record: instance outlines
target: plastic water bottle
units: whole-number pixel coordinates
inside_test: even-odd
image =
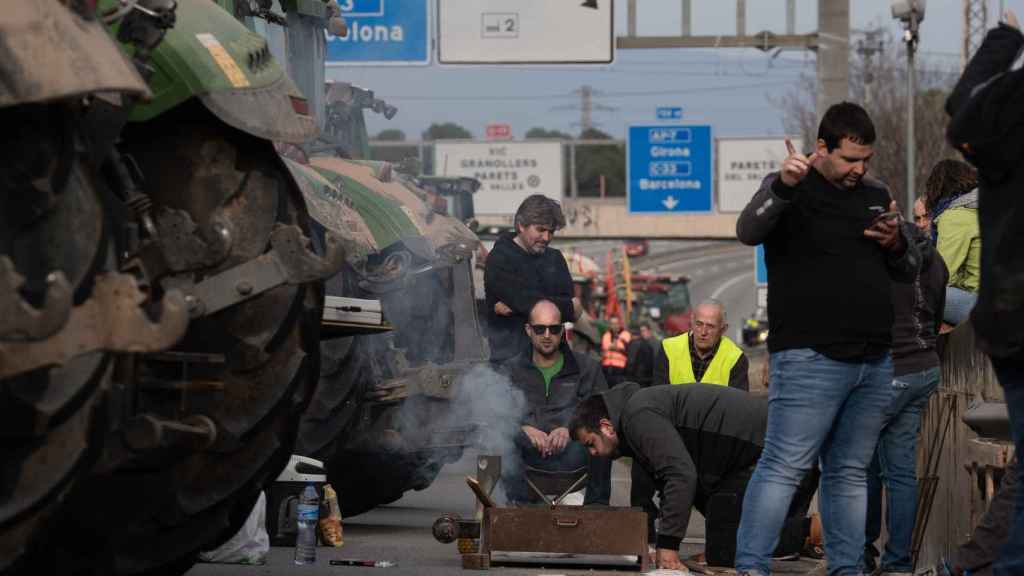
[[[319,495],[315,485],[310,483],[305,486],[300,496],[296,511],[297,523],[297,533],[295,550],[294,563],[298,565],[312,564],[316,562],[316,549],[317,543],[316,528],[318,523],[319,509]]]

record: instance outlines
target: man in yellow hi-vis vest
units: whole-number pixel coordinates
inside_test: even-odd
[[[658,350],[654,366],[653,385],[699,383],[723,385],[745,390],[749,389],[748,371],[749,363],[741,348],[733,341],[724,335],[728,327],[725,309],[721,302],[709,299],[698,305],[693,313],[691,332],[665,339]]]

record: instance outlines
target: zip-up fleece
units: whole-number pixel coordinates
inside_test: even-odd
[[[505,366],[506,372],[513,385],[524,393],[526,402],[526,410],[521,421],[521,425],[529,425],[547,433],[559,427],[567,427],[578,404],[592,395],[608,390],[604,375],[596,361],[585,355],[575,353],[563,342],[560,347],[563,357],[563,367],[551,380],[546,392],[544,378],[532,361],[532,352],[526,352],[510,360]]]
[[[755,465],[763,449],[767,422],[767,400],[737,389],[709,384],[665,385],[640,388],[636,383],[624,383],[602,394],[610,417],[620,441],[619,446],[622,455],[631,457],[650,474],[661,493],[661,523],[657,540],[659,548],[677,549],[685,536],[691,511],[698,491],[709,492],[725,477],[734,472],[745,470]]]
[[[922,264],[920,273],[913,284],[893,283],[892,288],[894,315],[892,356],[895,377],[926,370],[938,366],[940,362],[936,347],[937,334],[942,322],[942,314],[945,304],[945,289],[949,276],[945,263],[928,238],[910,224],[905,222],[905,234],[915,240],[921,254]]]

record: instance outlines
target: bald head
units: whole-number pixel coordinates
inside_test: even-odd
[[[542,300],[535,304],[530,313],[528,322],[524,327],[533,347],[535,362],[538,357],[549,359],[553,358],[557,355],[562,336],[563,327],[560,310],[552,301]]]
[[[539,300],[530,311],[529,320],[530,323],[552,324],[561,323],[561,313],[557,306],[552,302],[548,300]]]
[[[720,301],[709,299],[701,302],[694,310],[691,330],[695,346],[700,354],[707,354],[714,350],[728,327],[724,305]]]
[[[723,324],[726,320],[726,311],[724,305],[721,301],[714,299],[705,299],[698,304],[694,312],[703,315],[717,315],[719,319]]]

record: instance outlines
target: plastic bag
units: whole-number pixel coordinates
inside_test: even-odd
[[[200,553],[199,558],[202,562],[234,564],[262,565],[266,563],[266,558],[270,548],[268,535],[265,524],[266,512],[266,494],[262,491],[254,507],[239,532],[221,546],[213,550]]]

